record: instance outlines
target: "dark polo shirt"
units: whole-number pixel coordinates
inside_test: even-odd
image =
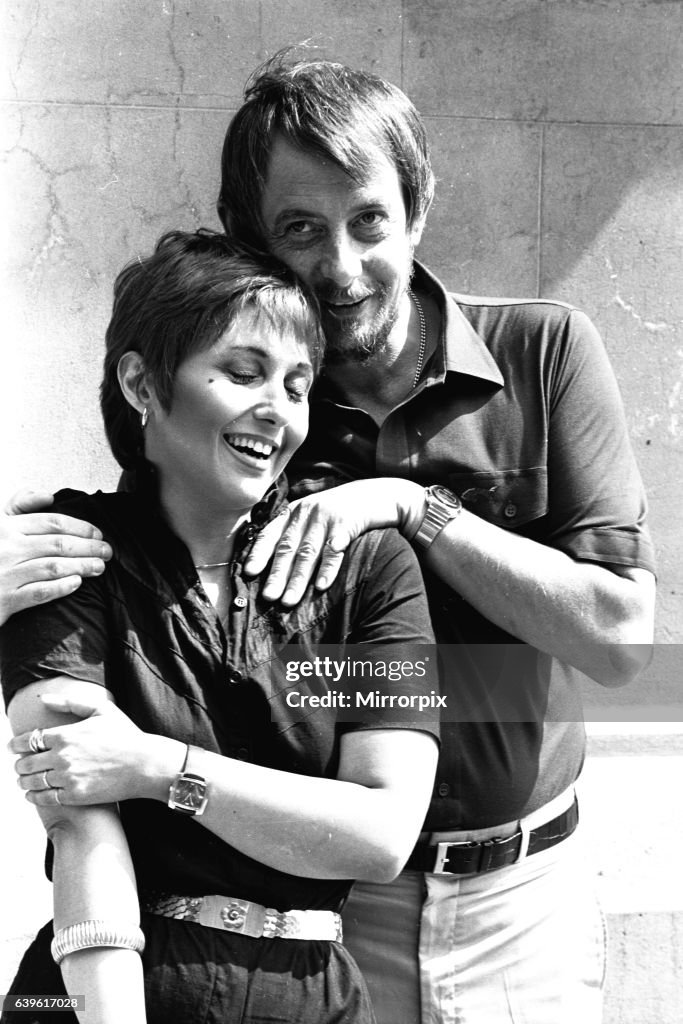
[[[519,301],[449,295],[434,277],[416,263],[415,283],[435,296],[442,318],[441,336],[416,389],[390,413],[380,428],[365,411],[342,404],[324,375],[315,389],[308,439],[290,469],[293,497],[355,478],[399,476],[424,484],[443,483],[458,493],[469,510],[496,525],[562,551],[573,558],[606,565],[654,568],[652,546],[645,524],[646,502],[630,444],[617,386],[600,337],[587,316],[569,305],[541,300]],[[575,671],[503,632],[430,573],[425,576],[436,637],[442,647],[442,691],[448,695],[448,711],[442,714],[442,750],[427,829],[477,828],[510,821],[538,808],[574,782],[583,763],[586,733]]]

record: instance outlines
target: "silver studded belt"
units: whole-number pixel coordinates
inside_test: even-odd
[[[167,917],[255,938],[282,938],[286,939],[342,941],[342,925],[340,915],[332,911],[316,910],[293,910],[282,912],[249,901],[219,895],[197,896],[182,896],[163,893],[142,893],[140,897],[141,910]]]

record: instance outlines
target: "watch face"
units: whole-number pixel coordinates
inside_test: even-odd
[[[172,802],[176,808],[183,809],[197,813],[204,809],[206,801],[207,782],[199,777],[186,774],[180,776],[173,785]]]
[[[432,486],[431,492],[435,498],[444,504],[455,509],[459,509],[461,505],[460,499],[452,492],[445,487],[437,484]]]

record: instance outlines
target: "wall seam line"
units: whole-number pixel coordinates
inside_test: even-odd
[[[546,126],[542,125],[541,129],[539,151],[538,182],[537,217],[537,261],[536,272],[537,276],[536,289],[536,296],[541,299],[542,263],[543,227],[543,199],[545,164],[545,146]]]

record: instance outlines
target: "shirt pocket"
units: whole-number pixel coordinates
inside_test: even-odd
[[[546,467],[508,470],[496,473],[478,472],[449,474],[448,485],[461,499],[466,509],[496,525],[509,530],[517,530],[546,515],[548,508],[548,487]]]

